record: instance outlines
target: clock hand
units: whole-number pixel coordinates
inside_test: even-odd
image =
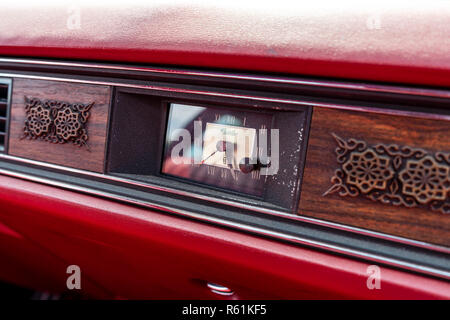
[[[262,168],[270,167],[270,161],[266,164],[261,163],[258,158],[256,161],[251,162],[250,158],[246,157],[247,158],[242,158],[239,164],[239,170],[245,174],[249,173],[255,170],[259,170]]]
[[[227,141],[221,140],[219,140],[216,144],[216,150],[208,156],[208,157],[201,161],[201,165],[202,164],[208,159],[213,156],[216,152],[226,152],[227,148],[232,146],[233,144]]]
[[[208,156],[208,157],[201,161],[201,165],[202,164],[208,159],[214,155],[217,151],[218,150],[215,151]]]

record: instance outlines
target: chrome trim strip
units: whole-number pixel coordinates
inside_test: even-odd
[[[97,85],[111,86],[129,88],[170,92],[184,93],[207,96],[221,97],[252,100],[268,102],[275,102],[289,104],[337,109],[357,111],[393,115],[398,115],[410,117],[415,117],[427,119],[444,120],[450,121],[450,115],[435,114],[431,114],[423,112],[396,110],[377,108],[371,108],[363,106],[352,106],[320,102],[292,100],[288,99],[272,98],[257,96],[252,96],[226,93],[220,92],[204,91],[149,85],[136,85],[127,83],[103,81],[84,80],[60,77],[38,76],[16,73],[0,73],[0,77],[20,78],[40,80],[44,80],[66,82]]]
[[[226,296],[232,295],[234,294],[233,290],[232,290],[227,287],[210,282],[207,282],[207,287],[213,292],[217,294],[224,295],[228,295]]]
[[[57,170],[69,172],[81,175],[113,181],[164,192],[197,199],[240,208],[266,214],[280,217],[292,220],[299,221],[355,233],[363,235],[413,246],[450,254],[450,248],[411,239],[385,234],[379,232],[367,230],[356,227],[349,226],[308,217],[260,207],[224,199],[221,199],[180,190],[168,187],[164,187],[145,182],[141,182],[125,178],[78,169],[19,157],[4,154],[0,154],[0,159],[12,160],[13,161]]]
[[[230,296],[234,295],[234,292],[233,291],[229,292],[225,292],[216,290],[214,290],[210,288],[211,292],[212,292],[219,295],[226,296]]]
[[[442,98],[450,98],[450,91],[438,89],[424,89],[401,86],[373,84],[368,83],[338,82],[319,80],[296,79],[285,77],[242,75],[235,74],[203,71],[196,71],[177,69],[167,69],[152,67],[135,67],[123,65],[119,65],[83,62],[70,62],[43,60],[27,59],[5,58],[0,58],[0,63],[11,63],[37,65],[42,65],[66,67],[72,67],[113,70],[128,71],[182,75],[221,78],[227,79],[246,80],[262,82],[268,82],[331,88],[356,90],[361,91],[379,92],[400,94],[437,97]]]
[[[0,169],[0,174],[45,184],[70,190],[80,192],[133,204],[140,206],[171,213],[178,215],[233,228],[249,232],[282,240],[286,240],[300,244],[331,251],[338,253],[379,263],[401,268],[450,280],[450,272],[422,266],[391,258],[387,258],[373,254],[368,254],[363,252],[321,242],[275,232],[256,227],[232,222],[222,219],[203,215],[163,205],[159,205],[132,199],[105,192],[101,192],[97,190],[61,182],[57,182],[49,179],[37,177],[8,170]]]

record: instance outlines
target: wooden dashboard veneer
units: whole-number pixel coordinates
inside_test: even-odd
[[[446,246],[450,245],[450,121],[434,120],[371,113],[315,108],[313,112],[308,150],[299,209],[299,214],[363,228],[375,231]]]
[[[8,153],[15,156],[62,165],[75,168],[98,172],[104,172],[105,151],[107,132],[108,113],[110,101],[110,87],[93,85],[15,78],[13,82],[13,88]]]

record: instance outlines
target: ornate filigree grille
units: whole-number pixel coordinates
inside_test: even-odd
[[[353,139],[344,140],[332,132],[338,146],[335,150],[337,157],[337,161],[340,165],[331,179],[332,185],[322,196],[326,196],[335,193],[343,197],[348,196],[354,197],[363,196],[372,200],[397,206],[414,207],[420,206],[444,213],[450,213],[450,153],[438,152],[431,154],[422,149],[405,146],[378,144],[369,147],[365,141]]]
[[[24,129],[24,138],[33,139],[39,139],[53,143],[64,143],[71,142],[80,147],[85,145],[87,148],[88,132],[87,134],[86,124],[90,115],[90,110],[95,102],[88,104],[74,103],[74,104],[53,100],[48,100],[42,101],[36,98],[29,98],[25,96],[25,107],[26,115]]]

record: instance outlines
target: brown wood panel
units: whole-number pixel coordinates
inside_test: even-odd
[[[14,78],[13,85],[8,153],[12,155],[96,172],[103,172],[104,168],[108,115],[110,100],[110,87],[106,86],[91,85],[39,80]],[[61,101],[71,104],[94,104],[89,110],[89,116],[85,124],[85,128],[87,132],[87,145],[78,145],[69,141],[65,143],[54,143],[40,139],[32,139],[24,138],[24,129],[26,117],[26,97],[43,101],[50,100]]]
[[[361,112],[316,108],[313,112],[306,165],[303,179],[301,196],[298,214],[431,243],[450,246],[450,175],[449,171],[450,151],[450,121],[434,120]],[[337,151],[342,153],[339,163]]]

